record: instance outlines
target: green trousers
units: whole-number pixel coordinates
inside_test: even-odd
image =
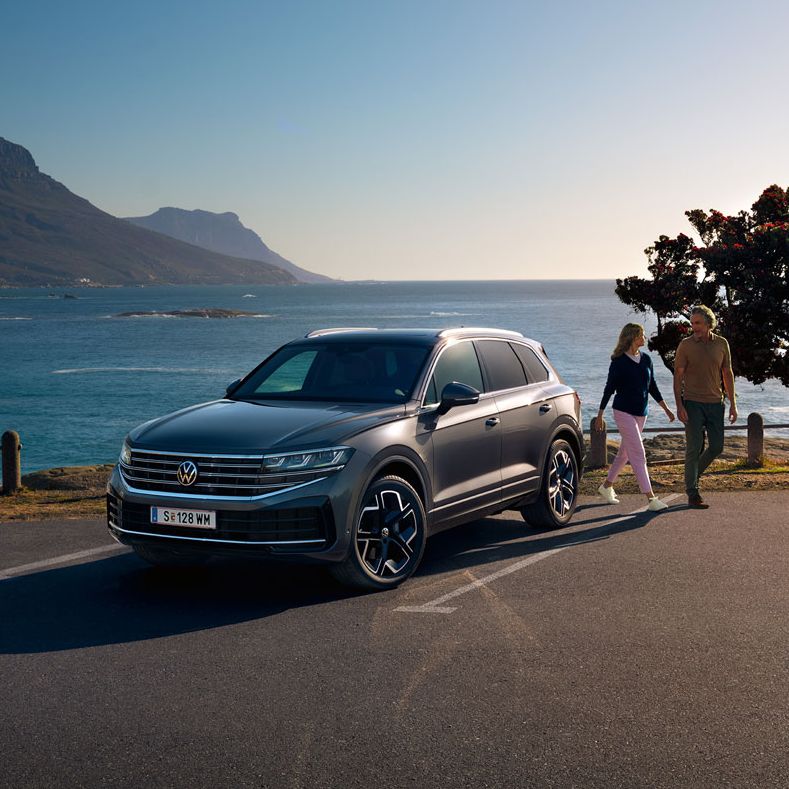
[[[686,444],[685,465],[685,487],[688,495],[698,494],[699,477],[716,457],[722,453],[724,438],[724,403],[706,403],[694,401],[685,401],[684,404],[688,417],[685,427]],[[706,433],[707,438],[706,449],[704,438]]]

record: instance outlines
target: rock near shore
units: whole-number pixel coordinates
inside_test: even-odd
[[[132,311],[120,313],[114,316],[119,318],[130,317],[167,317],[190,318],[205,318],[220,319],[246,317],[269,317],[253,312],[233,309],[211,308],[198,308],[194,309],[165,311]]]

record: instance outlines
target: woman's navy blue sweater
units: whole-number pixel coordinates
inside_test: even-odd
[[[652,362],[649,355],[642,352],[638,363],[625,354],[611,360],[606,384],[600,406],[601,411],[605,409],[612,394],[616,393],[613,403],[613,408],[636,416],[645,416],[648,411],[648,394],[659,403],[663,398],[655,381]]]

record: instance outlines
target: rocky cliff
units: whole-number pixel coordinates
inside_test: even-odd
[[[215,213],[203,210],[188,210],[171,207],[164,207],[149,216],[127,218],[129,222],[197,246],[228,255],[266,262],[288,271],[300,282],[332,282],[329,277],[308,271],[294,264],[269,248],[256,233],[242,224],[237,214],[231,212]]]
[[[31,154],[23,147],[0,137],[0,286],[76,285],[195,284],[247,283],[252,284],[294,284],[293,275],[270,263],[224,255],[168,237],[109,215],[39,170]]]

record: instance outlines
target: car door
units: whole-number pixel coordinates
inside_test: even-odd
[[[433,510],[431,514],[434,525],[448,525],[473,517],[473,513],[494,508],[501,500],[501,443],[498,413],[495,398],[485,392],[481,370],[473,342],[464,339],[445,348],[436,361],[424,398],[424,409],[418,420],[419,431],[429,433],[432,445],[433,469]],[[480,391],[479,401],[474,404],[454,407],[444,414],[437,415],[435,410],[439,402],[444,385],[454,381],[469,385]]]
[[[545,393],[541,381],[526,368],[516,350],[516,345],[504,340],[487,339],[474,341],[484,367],[488,389],[493,392],[500,418],[502,450],[501,467],[503,501],[517,498],[540,488],[541,458],[547,436],[546,428],[552,420],[546,420]]]

